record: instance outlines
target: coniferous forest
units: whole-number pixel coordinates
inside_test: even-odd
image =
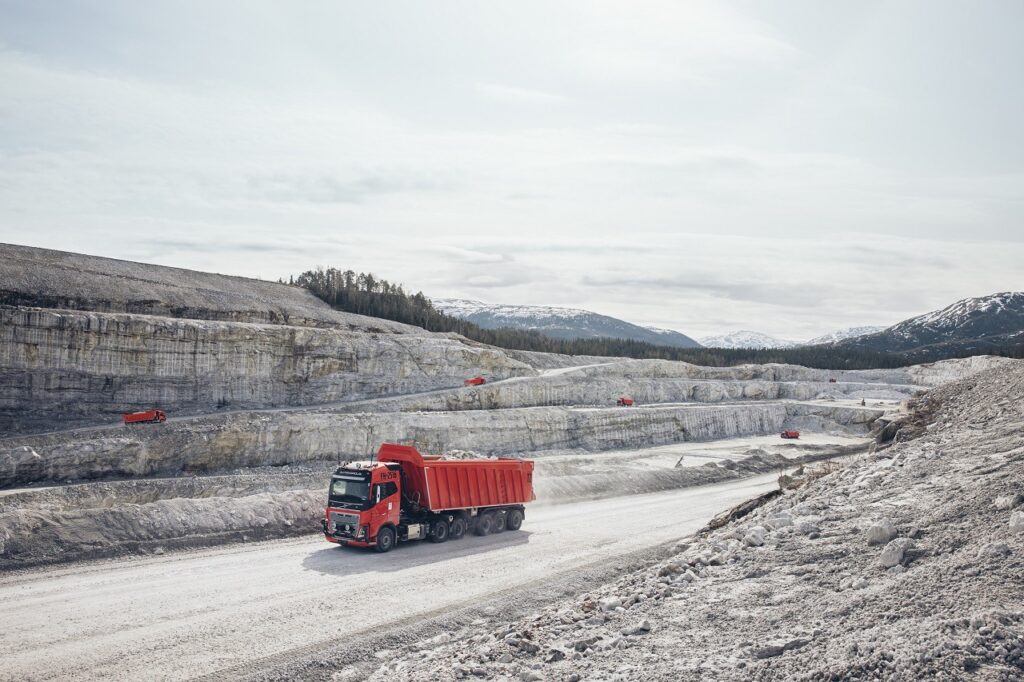
[[[420,327],[433,332],[453,332],[472,340],[506,349],[580,355],[676,360],[707,366],[730,366],[744,364],[785,363],[825,369],[893,368],[924,361],[973,355],[978,352],[951,352],[922,356],[911,353],[889,353],[830,345],[777,349],[675,348],[626,339],[610,338],[568,340],[549,338],[536,331],[509,328],[485,329],[473,323],[447,315],[435,308],[423,292],[408,293],[402,284],[393,283],[369,273],[360,273],[332,268],[310,270],[288,280],[288,284],[304,287],[336,310],[386,319]],[[1009,348],[986,348],[985,353],[1019,358],[1024,357],[1024,346],[1017,345]]]

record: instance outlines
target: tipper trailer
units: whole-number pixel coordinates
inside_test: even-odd
[[[123,423],[127,425],[143,423],[158,423],[165,422],[167,418],[165,413],[162,410],[156,409],[151,410],[136,412],[123,415]]]
[[[326,540],[343,545],[375,548],[380,552],[388,552],[397,542],[427,539],[436,542],[462,538],[468,531],[481,535],[519,529],[525,517],[525,504],[535,500],[532,484],[534,464],[532,460],[504,458],[494,459],[445,459],[422,455],[413,447],[386,443],[381,445],[375,461],[349,463],[338,468],[332,476],[325,515],[321,522]]]

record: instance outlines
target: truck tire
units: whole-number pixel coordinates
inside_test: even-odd
[[[385,526],[378,531],[375,549],[377,552],[384,553],[388,552],[394,547],[396,538],[395,530],[389,526]]]
[[[450,539],[458,540],[463,538],[468,528],[467,520],[461,516],[456,516],[451,523],[450,528]]]
[[[518,531],[521,527],[523,520],[523,514],[519,509],[514,509],[507,512],[506,523],[506,528],[511,531]]]
[[[492,531],[494,523],[493,515],[489,513],[484,513],[477,518],[474,530],[475,534],[479,536],[484,536],[489,535]]]
[[[506,530],[507,516],[505,512],[494,512],[494,519],[492,531],[494,533],[501,533]]]
[[[443,543],[449,539],[450,529],[448,522],[443,519],[441,519],[434,523],[430,540],[435,543]]]

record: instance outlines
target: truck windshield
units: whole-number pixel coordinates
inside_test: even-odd
[[[332,481],[330,491],[330,499],[333,501],[354,503],[361,505],[368,499],[369,487],[369,480],[358,480],[335,478]]]

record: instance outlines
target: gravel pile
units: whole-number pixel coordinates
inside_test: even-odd
[[[519,620],[481,619],[468,628],[417,643],[409,653],[388,657],[371,680],[487,679],[516,680],[751,679],[757,680],[904,679],[952,679],[1015,680],[1024,677],[1024,393],[1024,361],[935,389],[915,406],[924,422],[916,439],[854,459],[838,470],[807,477],[804,484],[725,526],[679,543],[673,557]]]

